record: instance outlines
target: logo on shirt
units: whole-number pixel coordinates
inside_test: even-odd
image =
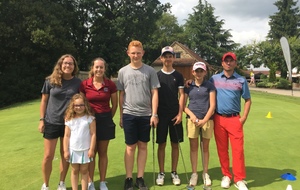
[[[103,90],[105,91],[103,92],[108,92],[109,91],[107,87],[106,86]]]

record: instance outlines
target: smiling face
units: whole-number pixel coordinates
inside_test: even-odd
[[[92,70],[93,68],[94,77],[101,78],[103,78],[105,74],[106,69],[105,64],[105,62],[103,60],[99,59],[98,59],[94,61],[93,67]]]
[[[168,67],[166,68],[172,67],[173,63],[175,59],[174,55],[171,53],[164,53],[160,58],[162,62],[164,67]]]
[[[85,114],[85,107],[84,100],[82,98],[78,98],[74,100],[74,105],[73,103],[74,111],[75,112],[77,116],[81,116]]]
[[[130,57],[131,63],[135,64],[139,64],[142,63],[142,58],[144,54],[144,52],[143,48],[142,48],[138,46],[131,46],[128,48],[127,55]]]
[[[74,64],[75,64],[73,59],[70,57],[65,57],[62,62],[61,67],[61,71],[62,71],[64,75],[72,75],[72,74],[74,70],[75,66]]]

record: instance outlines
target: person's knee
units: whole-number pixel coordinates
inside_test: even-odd
[[[160,143],[162,144],[158,144],[158,150],[165,150],[166,146],[166,143]]]

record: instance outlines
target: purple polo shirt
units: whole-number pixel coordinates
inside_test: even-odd
[[[210,78],[210,80],[214,85],[216,88],[216,98],[217,96],[216,112],[220,113],[221,114],[226,114],[239,113],[241,110],[241,97],[244,99],[249,99],[251,98],[249,89],[248,84],[245,78],[235,72],[234,72],[232,76],[228,78],[224,75],[224,72],[221,72],[221,73],[214,75]]]
[[[211,82],[209,81],[204,81],[200,86],[196,86],[195,83],[195,81],[193,81],[189,88],[184,87],[184,93],[188,95],[189,101],[188,108],[195,114],[197,118],[202,119],[204,118],[210,106],[210,92],[215,90],[215,88]]]

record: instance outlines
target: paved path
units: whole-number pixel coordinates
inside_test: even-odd
[[[250,90],[253,91],[251,90],[255,91],[259,91],[269,93],[284,95],[291,96],[300,97],[300,90],[299,88],[291,90],[276,89],[264,88],[258,88],[253,86],[249,86]]]

